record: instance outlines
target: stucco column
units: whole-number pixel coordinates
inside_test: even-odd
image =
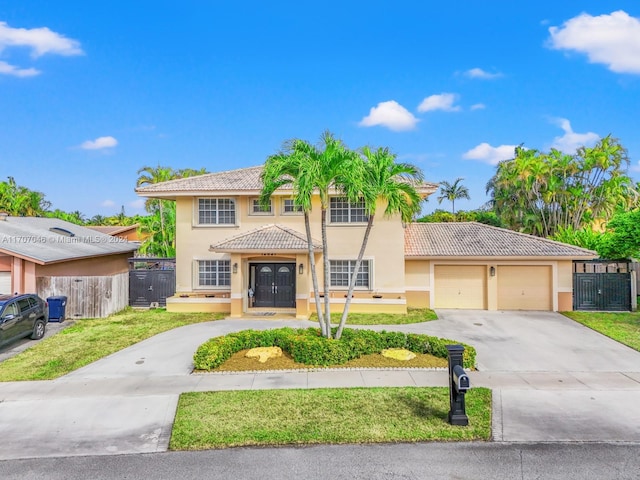
[[[25,293],[24,288],[24,275],[23,260],[17,257],[13,257],[12,279],[12,283],[13,293]]]
[[[308,319],[310,312],[309,305],[311,285],[311,274],[309,266],[308,255],[306,254],[296,254],[296,270],[295,274],[296,280],[296,319]]]
[[[243,310],[242,285],[243,287],[242,274],[243,270],[242,266],[241,255],[235,253],[231,255],[231,297],[230,316],[234,318],[238,318],[242,316]]]

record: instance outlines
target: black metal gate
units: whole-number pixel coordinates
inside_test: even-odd
[[[623,262],[596,260],[598,261],[574,261],[573,268],[573,309],[591,311],[630,311],[632,307],[631,290],[631,274],[628,262]]]
[[[129,305],[135,307],[166,306],[166,298],[175,294],[175,259],[157,258],[133,258],[129,260],[130,269],[129,272]]]

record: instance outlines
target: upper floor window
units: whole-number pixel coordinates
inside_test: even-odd
[[[234,225],[236,222],[235,201],[233,199],[225,198],[202,198],[198,200],[198,224],[203,225]]]
[[[255,215],[261,215],[259,214],[265,215],[272,214],[272,200],[270,200],[269,205],[265,207],[265,206],[261,205],[260,200],[256,198],[251,199],[250,208],[250,214]]]
[[[212,286],[210,287],[230,286],[230,260],[202,260],[197,262],[198,264],[198,286],[203,287]]]
[[[330,283],[332,287],[348,287],[355,268],[356,260],[330,260]],[[370,290],[370,260],[362,260],[356,281],[356,287],[362,287]]]
[[[283,199],[283,213],[287,214],[300,213],[303,211],[302,206],[300,205],[295,204],[294,200],[292,199]]]
[[[368,221],[368,217],[365,212],[365,208],[364,201],[350,202],[345,198],[337,197],[332,197],[330,200],[329,210],[330,208],[330,223],[362,223]]]

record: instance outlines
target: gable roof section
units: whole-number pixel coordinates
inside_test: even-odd
[[[560,257],[568,259],[592,259],[598,256],[596,252],[554,241],[474,222],[456,222],[454,223],[414,223],[408,224],[405,230],[405,257],[510,257]]]
[[[214,193],[218,195],[231,194],[258,194],[262,189],[261,175],[263,170],[263,166],[250,167],[177,179],[136,188],[136,193],[149,197],[174,198],[178,196],[185,196]],[[437,190],[438,184],[423,182],[415,186],[419,193],[430,194]],[[277,191],[284,192],[292,192],[291,186],[284,186]]]
[[[250,252],[263,251],[283,253],[286,252],[308,252],[308,246],[305,234],[281,225],[269,224],[264,226],[230,238],[211,246],[209,250],[219,252]],[[321,250],[321,245],[314,239],[314,250]]]
[[[116,235],[121,234],[125,232],[137,230],[139,224],[132,224],[134,225],[121,226],[123,225],[109,226],[96,226],[92,225],[90,226],[86,226],[86,228],[102,233],[109,235]]]
[[[39,264],[45,264],[92,257],[132,252],[137,249],[138,245],[113,236],[104,234],[60,219],[35,217],[9,217],[4,221],[0,221],[0,252],[32,261]]]

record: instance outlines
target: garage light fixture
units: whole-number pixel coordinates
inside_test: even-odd
[[[238,270],[238,263],[234,263],[233,266],[233,274],[237,274]]]
[[[300,263],[298,267],[298,271],[300,275],[302,275],[304,270],[304,267],[302,263]]]
[[[490,269],[490,276],[493,277],[495,276],[496,272],[496,270],[494,266],[491,266]]]

